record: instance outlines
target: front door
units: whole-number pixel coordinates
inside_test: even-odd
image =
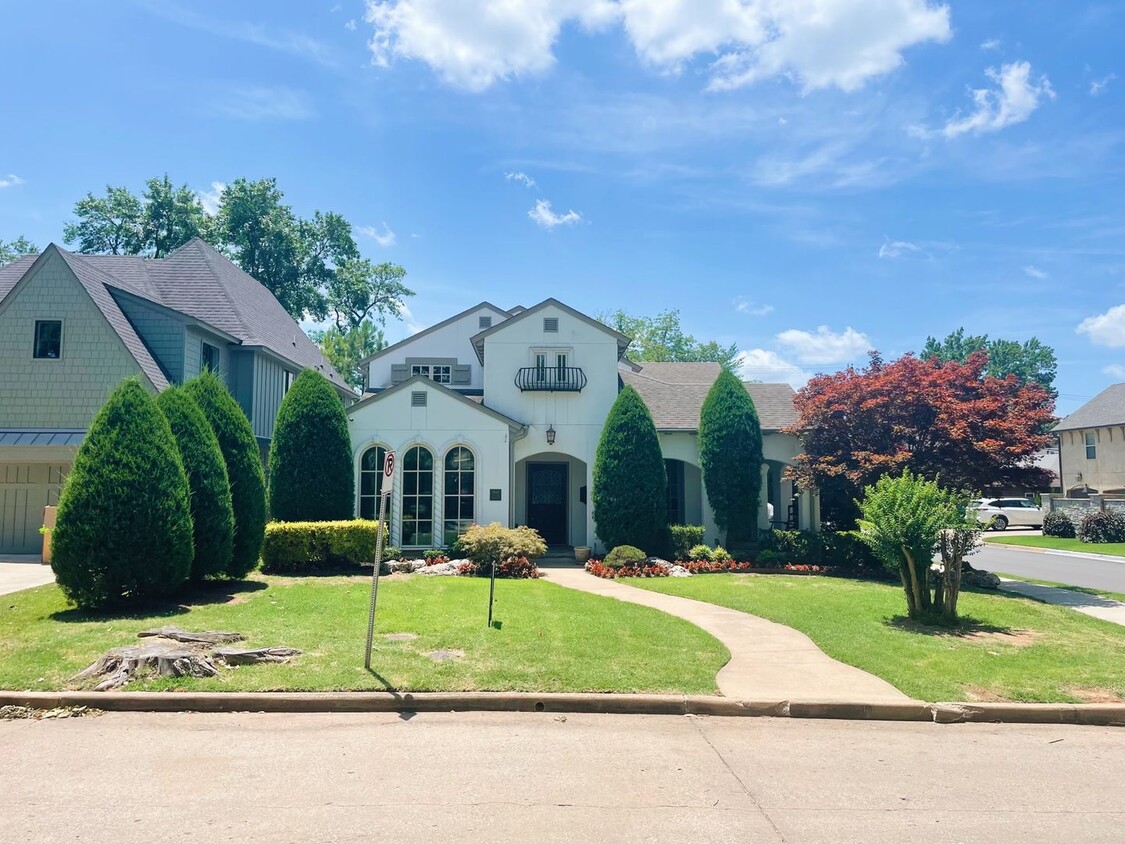
[[[528,525],[538,531],[548,545],[567,544],[567,506],[568,466],[564,463],[529,463],[527,467],[527,513]]]

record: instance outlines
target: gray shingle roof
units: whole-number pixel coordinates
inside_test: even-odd
[[[1125,383],[1110,386],[1061,421],[1053,430],[1057,431],[1070,431],[1125,424]]]
[[[618,371],[622,381],[636,390],[648,406],[658,430],[673,431],[694,431],[698,429],[701,408],[708,392],[721,371],[719,363],[642,362],[638,372],[624,370]],[[763,430],[775,431],[794,423],[797,417],[793,404],[794,390],[787,384],[746,383],[746,387],[755,404]]]

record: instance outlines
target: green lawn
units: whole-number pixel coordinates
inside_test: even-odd
[[[1093,596],[1105,598],[1125,603],[1125,594],[1091,588],[1072,585],[1059,582],[1032,578],[1022,575],[999,572],[993,572],[1000,577],[1045,586],[1061,588]]]
[[[689,623],[654,610],[569,590],[543,581],[497,581],[495,615],[501,629],[486,629],[488,583],[485,579],[394,577],[381,581],[372,676],[362,668],[371,580],[361,577],[292,578],[260,576],[243,584],[209,589],[159,611],[125,617],[92,617],[69,608],[55,585],[0,596],[0,689],[49,690],[71,687],[67,680],[111,647],[134,643],[137,631],[170,623],[192,630],[219,629],[244,633],[250,646],[287,645],[305,651],[290,664],[239,667],[210,679],[154,679],[128,688],[250,691],[395,689],[417,691],[490,690],[716,693],[716,674],[730,657],[719,641]],[[426,655],[431,651],[464,650],[464,658],[437,663]],[[390,642],[382,635],[394,632],[417,633],[415,641]]]
[[[1125,543],[1086,543],[1074,538],[1066,538],[1042,536],[985,536],[990,543],[1029,547],[1033,547],[1117,556],[1125,556]]]
[[[929,701],[988,700],[1087,702],[1125,699],[1125,627],[1094,619],[1072,610],[1002,593],[963,593],[959,606],[961,614],[976,621],[960,633],[934,631],[904,620],[905,603],[900,586],[839,578],[725,574],[679,579],[631,579],[622,582],[645,589],[683,596],[749,612],[803,631],[830,656],[882,677],[912,697]]]

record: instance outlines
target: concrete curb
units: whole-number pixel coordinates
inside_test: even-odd
[[[525,712],[724,716],[933,722],[941,724],[973,722],[1039,724],[1070,724],[1125,727],[1125,704],[928,703],[924,702],[748,701],[722,697],[630,694],[440,693],[400,693],[368,692],[332,693],[112,692],[0,692],[0,704],[39,709],[82,706],[106,711],[137,712],[257,712],[286,713],[502,711]]]
[[[983,548],[996,547],[1017,551],[1092,560],[1106,562],[1113,562],[1125,564],[1125,557],[1120,556],[1072,551],[1011,544],[996,540],[986,540]]]

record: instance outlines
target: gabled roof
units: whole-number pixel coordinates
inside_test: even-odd
[[[778,431],[797,423],[799,417],[794,402],[796,391],[788,383],[768,383],[744,382],[744,385],[751,396],[758,414],[762,431]]]
[[[486,338],[494,333],[526,318],[530,317],[548,307],[553,306],[574,317],[616,338],[618,342],[618,357],[623,356],[626,349],[631,342],[631,338],[553,298],[549,298],[533,306],[516,312],[514,308],[510,313],[514,313],[510,318],[490,328],[476,334],[471,339],[477,354],[478,359],[483,365],[484,359],[484,342]]]
[[[389,396],[412,387],[424,386],[433,389],[493,418],[506,424],[515,431],[527,431],[527,425],[490,408],[475,397],[466,397],[459,392],[422,375],[416,375],[392,387],[371,394],[347,408],[348,415],[368,405],[373,404]]]
[[[506,319],[509,315],[509,312],[486,301],[482,301],[476,305],[460,312],[438,323],[386,347],[361,360],[358,365],[362,366],[424,336],[431,334],[449,325],[454,323],[468,315],[483,308],[489,308]]]
[[[1095,397],[1058,423],[1053,430],[1056,432],[1088,429],[1125,424],[1125,383],[1110,385]]]

